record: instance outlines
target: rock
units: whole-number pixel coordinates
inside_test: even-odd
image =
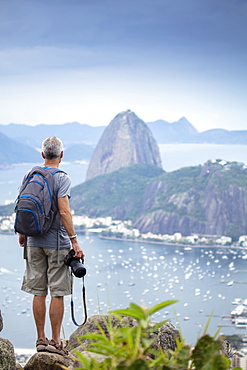
[[[77,338],[78,337],[82,336],[88,333],[98,332],[99,331],[98,326],[99,324],[106,334],[108,331],[106,325],[107,320],[111,319],[113,329],[114,328],[129,327],[133,327],[137,325],[137,323],[135,319],[128,317],[124,316],[122,321],[119,320],[116,316],[112,315],[93,315],[87,319],[87,321],[84,325],[80,325],[70,337],[69,340],[69,347],[72,348],[76,348],[81,345]],[[85,339],[87,340],[83,340],[83,344],[84,348],[88,346],[89,342],[89,340]]]
[[[223,340],[221,344],[221,352],[225,357],[230,358],[231,358],[234,352],[234,349],[228,340]]]
[[[88,319],[85,325],[81,325],[69,338],[69,347],[77,350],[80,352],[84,351],[88,346],[90,340],[84,339],[82,343],[80,343],[77,338],[89,333],[99,332],[98,325],[100,325],[104,332],[108,334],[106,323],[111,319],[111,324],[113,328],[129,327],[133,327],[137,326],[137,321],[131,317],[123,316],[121,322],[117,317],[113,315],[94,315]],[[152,348],[156,349],[161,348],[165,352],[176,349],[176,338],[180,338],[179,332],[171,323],[166,323],[161,327],[157,330],[152,333],[152,337],[154,341]],[[149,327],[153,327],[155,323],[151,322]]]
[[[138,229],[141,233],[166,234],[172,235],[177,232],[185,236],[194,234],[205,235],[227,235],[232,237],[236,240],[242,235],[246,235],[247,231],[247,171],[246,166],[233,162],[225,162],[218,160],[206,162],[203,166],[197,166],[168,173],[163,176],[162,179],[154,179],[146,188],[143,194],[139,213],[132,227]]]
[[[14,352],[14,348],[10,341],[7,339],[0,338],[0,369],[3,370],[16,370],[15,356]]]
[[[160,348],[165,352],[169,350],[175,351],[177,346],[176,343],[176,339],[180,339],[179,331],[170,323],[168,321],[167,323],[163,325],[157,330],[153,332],[151,337],[154,339],[153,348],[157,350]],[[150,323],[151,326],[154,323]]]
[[[68,366],[70,363],[70,361],[68,357],[63,356],[46,352],[41,352],[34,354],[28,361],[24,368],[24,370],[61,370],[61,367],[58,365],[60,364],[64,366]]]
[[[94,152],[88,167],[86,179],[87,180],[106,173],[112,172],[124,167],[128,167],[140,163],[144,163],[154,165],[162,168],[161,160],[158,145],[147,125],[132,112],[128,110],[117,115],[106,128]]]
[[[2,331],[3,327],[3,321],[1,313],[1,309],[0,312],[0,333]]]

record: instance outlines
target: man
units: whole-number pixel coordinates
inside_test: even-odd
[[[64,263],[64,258],[68,253],[72,246],[75,252],[74,257],[83,259],[84,254],[78,243],[73,225],[69,202],[71,183],[69,176],[63,172],[57,172],[54,176],[54,187],[55,201],[60,219],[56,217],[53,222],[50,229],[43,235],[27,237],[26,264],[26,268],[23,280],[22,290],[34,295],[33,302],[33,313],[37,331],[37,336],[36,347],[38,352],[45,351],[66,355],[67,351],[63,346],[60,336],[61,329],[64,312],[64,296],[71,294],[71,275],[68,267]],[[46,139],[42,144],[42,156],[44,159],[44,167],[54,167],[54,171],[58,168],[63,156],[63,142],[58,138],[53,136]],[[46,338],[45,332],[46,298],[48,291],[48,286],[50,291],[51,299],[49,310],[49,316],[50,320],[52,337],[50,341]],[[19,242],[20,246],[24,246],[26,236],[19,234]]]

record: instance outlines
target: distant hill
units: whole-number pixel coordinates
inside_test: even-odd
[[[102,126],[94,127],[76,122],[71,122],[58,125],[41,124],[34,126],[13,123],[6,125],[0,125],[0,132],[17,141],[31,146],[35,148],[40,148],[42,142],[46,137],[54,135],[60,137],[63,141],[66,148],[75,144],[86,144],[95,147],[98,143],[106,127],[107,126]],[[199,143],[222,144],[240,144],[247,145],[247,130],[237,131],[236,130],[230,131],[216,128],[199,133],[195,127],[184,117],[175,122],[170,123],[164,120],[159,120],[152,122],[147,122],[147,124],[158,144],[173,143]]]
[[[40,153],[36,150],[24,144],[15,141],[11,139],[5,135],[1,133],[0,134],[0,167],[4,167],[15,163],[22,163],[27,162],[25,163],[40,161]]]
[[[221,144],[238,144],[247,145],[247,131],[229,131],[224,129],[220,129],[216,128],[199,133],[194,127],[187,119],[183,117],[179,121],[171,123],[161,120],[156,121],[147,123],[154,136],[159,144],[172,143],[198,143]]]
[[[34,126],[19,124],[12,123],[7,125],[0,125],[0,132],[15,140],[37,148],[41,148],[41,142],[46,138],[50,136],[58,136],[64,143],[66,147],[70,146],[73,144],[80,144],[82,143],[90,145],[96,145],[105,128],[104,126],[93,127],[89,125],[82,124],[75,122],[58,125],[49,125],[41,124]]]
[[[90,145],[82,144],[76,144],[66,148],[64,160],[67,161],[89,161],[93,153],[94,149],[94,147]]]
[[[156,139],[159,143],[184,142],[186,140],[191,140],[195,136],[197,136],[198,132],[194,127],[187,119],[183,117],[178,122],[169,123],[163,120],[159,120],[152,122],[148,122],[147,124]]]
[[[111,216],[115,219],[130,219],[134,222],[134,226],[142,232],[152,232],[158,234],[172,234],[179,231],[184,235],[196,234],[205,235],[224,235],[231,236],[236,240],[239,236],[247,234],[247,170],[244,165],[233,162],[227,162],[219,160],[208,161],[204,165],[183,168],[177,171],[166,173],[157,167],[144,164],[136,165],[107,174],[99,176],[73,188],[72,190],[71,205],[76,214],[85,214],[92,217],[101,216]]]
[[[162,164],[158,145],[147,125],[132,111],[128,110],[118,114],[113,120],[112,120],[103,133],[95,149],[88,167],[86,179],[90,179],[99,175],[117,170],[123,167],[127,167],[139,163],[145,163],[157,166],[161,168]]]
[[[222,129],[211,129],[198,134],[189,140],[188,142],[195,143],[202,143],[223,144],[239,144],[246,145],[247,143],[247,131],[241,130],[243,131],[229,131]]]

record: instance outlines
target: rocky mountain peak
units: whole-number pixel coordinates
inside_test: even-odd
[[[103,174],[115,171],[123,167],[128,167],[135,164],[142,163],[150,164],[162,168],[161,160],[158,145],[147,125],[133,112],[131,110],[127,110],[118,114],[105,129],[94,152],[89,165],[86,178],[87,180]]]

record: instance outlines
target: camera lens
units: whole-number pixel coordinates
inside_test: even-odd
[[[86,269],[82,263],[77,259],[73,258],[73,259],[70,264],[73,274],[77,277],[81,277],[85,276],[86,272]]]

